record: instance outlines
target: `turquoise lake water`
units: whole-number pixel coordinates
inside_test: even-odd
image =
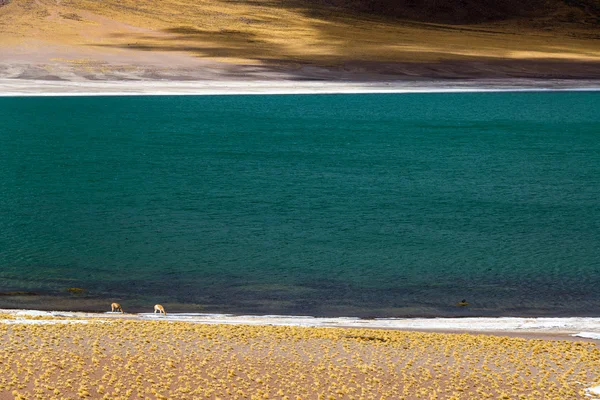
[[[600,315],[600,92],[506,93],[327,95],[0,98],[0,292],[30,291],[36,296],[0,296],[0,307],[95,309],[117,299],[129,311],[150,309],[157,301],[181,311],[347,316],[471,315]],[[67,293],[69,286],[86,289],[80,296]],[[469,308],[454,305],[466,298]]]

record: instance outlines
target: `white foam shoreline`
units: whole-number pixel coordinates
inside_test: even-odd
[[[220,324],[266,326],[330,327],[408,330],[432,330],[466,332],[502,332],[561,333],[591,339],[600,340],[600,318],[592,317],[523,318],[518,317],[438,318],[392,318],[364,319],[349,317],[326,318],[322,317],[274,315],[253,316],[245,315],[190,313],[169,313],[166,317],[159,314],[145,313],[134,314],[73,312],[25,310],[0,310],[0,314],[11,315],[16,319],[0,319],[0,324],[29,323],[45,324],[54,321],[62,321],[55,323],[88,322],[102,318],[118,318],[122,317],[138,320],[157,320],[173,322],[184,322],[204,324]],[[62,317],[62,320],[53,320],[52,317]],[[30,317],[37,317],[33,321]]]
[[[277,80],[263,81],[140,81],[53,81],[10,79],[0,79],[0,97],[45,96],[127,96],[150,95],[249,95],[320,94],[434,93],[495,92],[560,91],[600,91],[600,80],[483,80],[457,81],[453,80],[369,82],[309,81]]]

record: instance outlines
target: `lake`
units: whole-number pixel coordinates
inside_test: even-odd
[[[493,315],[536,316],[599,315],[600,304],[600,92],[459,93],[327,95],[162,96],[0,98],[0,308],[19,308],[104,310],[112,301],[119,301],[127,311],[151,311],[156,301],[173,311],[375,317]],[[68,292],[68,288],[83,288],[81,293]],[[469,307],[455,306],[465,298]],[[31,292],[16,296],[12,292]]]

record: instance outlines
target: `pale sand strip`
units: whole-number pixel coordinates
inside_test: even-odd
[[[302,94],[389,93],[471,92],[488,91],[544,91],[548,90],[559,91],[600,91],[600,80],[516,80],[420,81],[366,82],[321,81],[270,80],[260,81],[244,81],[240,80],[224,81],[209,80],[205,81],[55,81],[9,79],[0,79],[0,96],[80,96],[103,95],[229,95],[264,94]]]

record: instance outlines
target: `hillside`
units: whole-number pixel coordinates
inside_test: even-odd
[[[423,2],[412,0],[176,0],[150,1],[128,0],[12,0],[0,7],[0,77],[38,79],[214,79],[218,77],[285,77],[339,79],[452,78],[512,77],[573,78],[600,78],[600,35],[597,0],[535,0],[528,2],[513,0],[427,0]]]
[[[526,1],[518,0],[295,0],[297,4],[306,3],[338,7],[349,11],[366,13],[413,20],[417,21],[456,24],[470,24],[513,19],[521,17],[532,19],[530,23],[541,19],[546,21],[591,24],[600,24],[600,2],[596,0],[530,0]]]

